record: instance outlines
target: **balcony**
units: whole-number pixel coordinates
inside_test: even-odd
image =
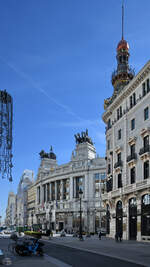
[[[130,165],[128,166],[133,165],[134,165],[135,161],[136,163],[137,158],[137,154],[135,153],[132,154],[127,157],[127,163]]]
[[[123,167],[123,163],[120,159],[120,161],[116,162],[114,165],[115,170],[118,171],[116,170],[121,170],[122,165]]]
[[[137,154],[135,153],[132,154],[127,157],[127,162],[129,162],[133,160],[137,160]]]
[[[150,145],[148,145],[140,149],[139,154],[141,158],[142,159],[146,159],[150,157]]]

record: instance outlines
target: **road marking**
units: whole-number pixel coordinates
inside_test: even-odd
[[[72,265],[67,264],[57,259],[46,254],[44,254],[46,260],[54,264],[59,267],[72,267]]]

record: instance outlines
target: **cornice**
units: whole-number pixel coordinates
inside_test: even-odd
[[[105,112],[103,113],[102,117],[105,123],[107,120],[114,110],[115,109],[119,106],[126,97],[130,95],[130,93],[134,91],[134,90],[145,78],[150,72],[150,59],[141,70],[131,81],[128,85],[124,87],[124,88],[114,100],[107,108]]]
[[[41,179],[40,179],[35,182],[35,186],[39,186],[41,184],[45,184],[47,182],[51,182],[63,179],[70,178],[71,176],[76,177],[80,175],[86,175],[88,173],[95,173],[95,171],[105,170],[107,168],[104,166],[93,166],[89,168],[88,167],[84,168],[78,168],[78,169],[76,168],[67,172],[55,173],[51,173],[47,175],[46,175]]]

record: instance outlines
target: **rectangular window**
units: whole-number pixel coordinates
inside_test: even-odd
[[[150,91],[149,80],[148,78],[147,81],[147,93]]]
[[[122,139],[121,138],[121,129],[119,129],[118,132],[118,140]]]
[[[112,191],[113,187],[113,178],[112,177],[108,180],[107,180],[106,184],[106,188],[107,192],[108,192]]]
[[[142,90],[143,98],[146,94],[146,92],[145,83],[143,83],[142,86]]]
[[[121,152],[117,154],[117,158],[118,162],[121,162]]]
[[[120,119],[122,116],[122,106],[120,106]]]
[[[112,173],[111,172],[111,164],[108,164],[108,174]]]
[[[66,199],[66,187],[67,179],[64,179],[63,182],[63,199]]]
[[[60,200],[61,188],[60,180],[56,182],[57,188],[57,200]]]
[[[41,186],[37,187],[37,202],[39,205],[41,201],[40,196],[40,187]]]
[[[49,191],[50,187],[49,183],[47,183],[47,202],[49,202],[50,198],[50,189]]]
[[[46,202],[46,185],[47,184],[43,185],[43,201]]]
[[[149,116],[149,108],[147,106],[144,110],[144,120],[147,120]]]
[[[111,127],[111,120],[109,119],[108,121],[107,128],[110,129]]]
[[[135,183],[135,167],[133,167],[132,169],[131,167],[130,174],[131,184]]]
[[[131,122],[131,130],[134,130],[135,128],[135,119],[132,119]]]
[[[118,188],[122,188],[122,176],[120,172],[118,175]]]
[[[83,181],[83,177],[77,177],[76,180],[76,198],[79,198],[79,194],[80,188],[84,194]],[[84,195],[83,193],[82,197]]]
[[[149,145],[149,135],[148,135],[144,137],[143,140],[143,144],[144,148],[147,148]]]
[[[149,177],[149,161],[145,161],[147,162],[144,162],[144,179],[150,178]]]
[[[136,105],[136,95],[137,94],[133,93],[133,105]]]
[[[132,96],[130,96],[130,108],[132,108],[133,104],[132,100]]]
[[[51,197],[52,201],[55,200],[55,182],[52,182],[51,185]]]
[[[109,151],[110,147],[110,140],[108,140],[107,143],[107,148]]]
[[[100,191],[101,187],[100,186],[100,181],[101,183],[99,173],[95,173],[94,178],[94,190],[95,188],[94,197],[98,198],[97,197],[99,198],[100,196]]]
[[[135,153],[135,144],[131,145],[130,148],[131,155],[132,157]]]
[[[119,120],[119,109],[117,109],[117,120]]]

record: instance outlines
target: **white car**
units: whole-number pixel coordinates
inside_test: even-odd
[[[11,233],[10,235],[10,233],[6,233],[3,231],[1,232],[0,233],[0,238],[10,238]]]

